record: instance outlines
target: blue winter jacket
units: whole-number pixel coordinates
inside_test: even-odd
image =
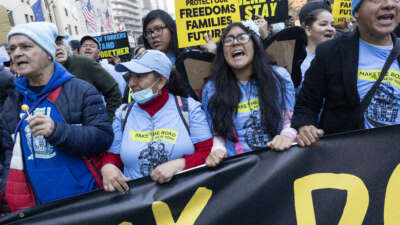
[[[46,139],[50,144],[60,150],[73,155],[85,157],[95,156],[108,150],[113,140],[113,130],[102,99],[95,87],[85,81],[76,78],[72,78],[63,84],[59,94],[53,103],[57,108],[66,123],[61,123],[55,122],[54,132]],[[5,164],[7,169],[9,168],[14,144],[12,138],[19,119],[20,107],[22,100],[22,95],[16,91],[12,91],[4,103],[0,118],[2,118],[1,143],[1,154],[5,154]],[[4,193],[5,182],[0,183],[1,191]],[[7,172],[2,174],[3,181],[6,181]],[[62,68],[64,73],[68,73],[68,71]]]

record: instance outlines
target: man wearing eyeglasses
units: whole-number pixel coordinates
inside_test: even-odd
[[[400,68],[398,58],[388,64],[390,67],[381,83],[377,83],[376,88],[372,89],[382,71],[383,67],[396,43],[396,39],[392,32],[400,21],[400,0],[352,0],[352,13],[358,24],[358,28],[353,32],[347,33],[340,37],[323,43],[317,47],[315,58],[305,76],[305,80],[296,103],[292,124],[299,132],[297,139],[298,144],[302,146],[309,146],[318,140],[322,135],[360,129],[366,129],[396,124],[400,123],[399,107],[400,103]],[[325,99],[321,118],[318,122],[318,116],[323,103]]]

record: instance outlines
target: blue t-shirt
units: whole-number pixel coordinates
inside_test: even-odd
[[[234,117],[234,125],[239,139],[242,145],[243,151],[246,152],[261,148],[265,148],[267,143],[271,140],[271,137],[263,132],[261,121],[261,113],[259,104],[257,87],[255,85],[253,80],[246,83],[238,82],[242,95],[241,99],[238,106],[238,113],[232,117]],[[286,90],[284,98],[285,107],[283,108],[293,111],[295,100],[295,93],[293,84],[289,73],[283,67],[273,66],[274,71],[282,78]],[[211,82],[207,82],[202,92],[202,101],[203,107],[207,113],[209,126],[212,127],[212,119],[207,110],[209,100],[215,94],[215,85]],[[232,156],[237,154],[235,148],[235,143],[225,139],[228,156]]]
[[[173,94],[169,94],[168,100],[162,108],[152,117],[136,103],[132,108],[127,118],[127,122],[124,131],[122,131],[121,120],[123,104],[117,111],[113,121],[114,139],[113,144],[108,151],[120,155],[124,165],[124,175],[130,178],[136,179],[144,176],[148,176],[158,165],[176,159],[181,158],[185,155],[189,155],[195,152],[194,144],[210,139],[211,135],[210,129],[207,123],[205,112],[201,108],[201,104],[191,98],[188,98],[189,114],[189,125],[190,135],[188,132],[179,114]]]
[[[371,100],[370,104],[364,113],[365,125],[364,123],[366,129],[388,125],[400,124],[399,110],[400,96],[400,68],[397,60],[395,60]],[[360,39],[359,46],[359,55],[358,78],[357,85],[359,96],[361,101],[379,77],[381,71],[385,62],[391,51],[392,46],[374,46]]]
[[[21,134],[21,138],[27,174],[37,198],[39,199],[40,203],[44,203],[81,194],[92,191],[97,185],[93,176],[90,172],[83,159],[63,152],[48,143],[44,136],[40,136],[34,137],[31,133],[27,120],[24,120],[20,128]],[[32,116],[38,114],[50,116],[56,122],[64,123],[63,119],[55,106],[49,100],[45,100],[33,111]],[[23,117],[25,113],[21,109],[19,117]],[[23,104],[30,105],[24,97]]]

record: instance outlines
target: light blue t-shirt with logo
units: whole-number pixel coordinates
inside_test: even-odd
[[[201,108],[201,104],[193,99],[188,97],[189,117],[189,125],[190,135],[188,132],[180,115],[173,95],[169,94],[168,100],[162,108],[152,117],[136,103],[127,116],[127,120],[124,131],[122,131],[121,121],[123,105],[117,110],[113,122],[114,140],[111,147],[108,151],[120,155],[124,165],[124,175],[130,178],[135,179],[147,176],[160,164],[195,153],[194,143],[195,144],[212,138],[210,129],[208,125],[205,113]]]
[[[400,96],[400,69],[398,61],[395,60],[373,96],[369,105],[364,114],[365,126],[366,129],[389,125],[400,124],[399,110]],[[393,46],[374,46],[360,39],[359,44],[359,57],[358,76],[357,87],[361,102],[365,96],[379,77],[380,73],[387,58],[392,50]]]
[[[266,147],[267,143],[272,139],[268,134],[264,133],[261,121],[261,113],[259,103],[257,87],[254,80],[246,83],[238,82],[238,85],[242,94],[242,97],[238,105],[238,112],[236,115],[232,115],[234,119],[234,125],[239,139],[243,148],[243,152],[247,152]],[[285,105],[284,108],[293,111],[295,100],[295,93],[293,84],[289,73],[283,67],[273,66],[274,71],[281,77],[286,90],[285,92],[284,101]],[[208,103],[215,92],[215,87],[213,82],[207,82],[202,92],[202,102],[204,110],[207,112],[209,125],[212,127],[212,119],[207,111]],[[235,147],[235,143],[225,139],[228,156],[233,156],[237,154]]]

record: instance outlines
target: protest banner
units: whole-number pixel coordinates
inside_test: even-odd
[[[119,56],[128,55],[130,52],[130,47],[127,32],[118,32],[120,33],[106,34],[108,35],[95,36],[94,38],[99,42],[101,46],[101,50],[99,58],[102,59],[106,58],[110,58],[115,55]]]
[[[203,166],[176,175],[169,183],[161,185],[155,183],[148,177],[135,180],[129,182],[130,189],[126,194],[104,192],[100,190],[83,195],[22,210],[0,218],[0,224],[21,224],[62,225],[66,224],[87,225],[137,225],[141,224],[152,225],[244,225],[288,224],[309,225],[321,224],[326,225],[393,225],[399,223],[398,201],[400,194],[400,125],[340,134],[323,138],[311,147],[303,148],[295,146],[284,152],[278,152],[262,150],[248,153],[225,160],[218,168],[210,169]]]
[[[255,19],[255,15],[260,15],[266,19],[270,23],[276,23],[285,21],[288,17],[288,13],[289,9],[288,4],[288,0],[239,0],[241,19],[244,20]]]
[[[334,18],[336,26],[344,23],[346,18],[352,18],[351,7],[351,0],[334,0],[333,6],[332,9],[332,14]]]
[[[179,48],[202,45],[206,43],[203,37],[204,34],[209,33],[212,35],[214,41],[219,41],[222,34],[223,29],[233,22],[240,22],[240,15],[238,1],[239,0],[175,0],[175,6],[178,42]]]

